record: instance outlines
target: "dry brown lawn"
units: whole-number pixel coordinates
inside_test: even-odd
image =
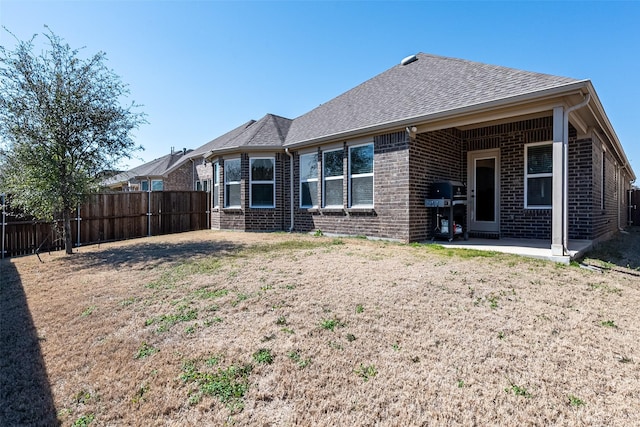
[[[0,426],[30,425],[287,426],[577,425],[628,426],[640,424],[640,231],[625,235],[586,260],[605,268],[598,271],[505,255],[358,239],[279,234],[253,234],[204,231],[85,247],[72,256],[55,253],[11,259],[1,261],[0,330]]]

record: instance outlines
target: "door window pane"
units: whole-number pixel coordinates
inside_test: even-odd
[[[476,160],[475,177],[476,194],[475,209],[475,217],[477,221],[495,221],[495,195],[496,191],[495,184],[495,159],[486,159]]]

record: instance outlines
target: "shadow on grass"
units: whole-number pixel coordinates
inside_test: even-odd
[[[107,266],[115,268],[126,267],[150,269],[162,265],[191,260],[200,257],[220,255],[225,255],[245,248],[245,246],[233,241],[192,241],[171,243],[167,242],[156,242],[140,241],[139,243],[127,244],[96,251],[84,252],[80,251],[65,259],[75,268],[89,268]]]
[[[8,260],[1,260],[0,266],[0,426],[54,426],[59,425],[49,382],[36,329],[34,325],[20,277],[14,265]]]
[[[594,249],[585,254],[584,260],[597,260],[603,263],[633,270],[640,271],[640,227],[635,226],[619,233],[609,240],[598,244]]]

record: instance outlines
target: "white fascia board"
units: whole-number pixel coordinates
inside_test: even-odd
[[[281,146],[259,146],[242,146],[226,147],[219,149],[212,150],[204,155],[205,159],[209,159],[226,154],[245,153],[254,153],[258,152],[267,153],[283,153],[285,149]]]

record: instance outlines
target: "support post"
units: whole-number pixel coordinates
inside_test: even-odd
[[[564,214],[564,145],[563,141],[564,137],[564,107],[555,107],[553,110],[553,153],[552,196],[552,237],[551,246],[552,256],[564,256],[563,240],[564,238],[564,226],[563,222]]]

